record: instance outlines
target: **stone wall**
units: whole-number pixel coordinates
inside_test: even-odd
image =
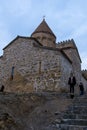
[[[62,71],[61,77],[61,81],[62,85],[61,86],[66,88],[67,90],[68,88],[68,81],[70,74],[73,69],[72,67],[72,63],[67,60],[64,56],[61,56],[61,66],[62,66],[61,70],[62,68],[61,73]]]
[[[82,70],[82,74],[85,79],[87,80],[87,70],[85,69],[86,70]]]
[[[58,91],[61,86],[61,85],[66,86],[65,84],[67,83],[63,82],[65,83],[61,82],[66,80],[66,75],[62,76],[60,76],[66,72],[71,73],[69,72],[71,69],[71,65],[69,61],[64,56],[58,49],[54,49],[49,47],[43,47],[39,45],[38,44],[35,40],[28,38],[23,38],[19,37],[10,44],[12,45],[7,46],[4,50],[4,54],[2,58],[2,62],[0,62],[1,69],[2,67],[4,68],[0,70],[4,72],[0,75],[0,79],[2,80],[6,87],[6,91],[22,91],[47,90],[54,90]],[[11,74],[12,68],[14,65],[14,77],[12,81],[11,79]],[[70,69],[70,70],[68,69],[69,67]],[[2,79],[3,76],[3,81]]]
[[[3,56],[1,56],[0,59],[0,87],[3,83],[3,80],[2,82],[3,78]]]
[[[79,85],[80,81],[82,81],[84,85],[85,89],[87,89],[87,82],[85,78],[83,76],[81,70],[81,61],[78,50],[75,43],[73,39],[65,41],[64,41],[57,44],[56,47],[62,49],[64,52],[72,62],[72,71],[73,71],[75,76],[76,76],[77,83],[77,87]],[[64,72],[63,76],[65,74]]]
[[[77,55],[77,52],[73,48],[68,51],[70,51],[69,53],[71,56],[71,59],[73,59],[73,63],[72,65],[71,60],[69,60],[65,52],[63,53],[60,49],[56,48],[48,47],[41,46],[39,42],[32,38],[20,37],[18,37],[15,39],[8,45],[4,49],[4,53],[2,57],[0,57],[0,84],[4,84],[5,86],[5,90],[8,91],[24,91],[28,92],[33,91],[48,91],[46,90],[53,91],[59,91],[61,88],[66,89],[67,89],[68,83],[67,85],[70,72],[73,71],[73,67],[75,72],[75,74],[78,81],[81,79],[81,75],[80,71],[81,71],[80,61]],[[13,66],[14,67],[13,80],[11,76],[11,75]],[[73,51],[73,55],[70,54],[72,54]]]

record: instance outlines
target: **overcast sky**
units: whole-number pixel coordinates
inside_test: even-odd
[[[87,36],[86,38],[87,32],[87,0],[0,0],[0,55],[4,54],[3,53],[3,48],[13,40],[17,35],[24,36],[30,36],[31,34],[42,21],[43,20],[43,16],[45,15],[45,19],[49,26],[57,37],[57,41],[56,42],[64,41],[73,38],[75,42],[79,52],[82,62],[82,69],[87,69]]]

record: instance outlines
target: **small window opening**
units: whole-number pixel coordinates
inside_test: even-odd
[[[41,60],[39,63],[39,75],[41,72]]]
[[[15,69],[14,65],[11,70],[11,80],[13,80],[14,76],[14,67]]]

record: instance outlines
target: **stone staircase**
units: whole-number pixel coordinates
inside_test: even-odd
[[[65,111],[67,112],[62,113],[62,115],[60,123],[56,124],[56,125],[58,129],[59,130],[87,130],[87,94],[84,94],[86,95],[76,97],[73,99],[71,100],[73,100],[73,104]]]

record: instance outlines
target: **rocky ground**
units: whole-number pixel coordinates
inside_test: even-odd
[[[60,94],[56,92],[50,92],[26,93],[10,93],[2,92],[4,93],[0,93],[0,130],[58,130],[54,127],[53,127],[55,122],[59,122],[61,121],[62,113],[67,110],[68,106],[72,105],[73,99],[70,99],[68,94],[63,94],[65,93]]]

